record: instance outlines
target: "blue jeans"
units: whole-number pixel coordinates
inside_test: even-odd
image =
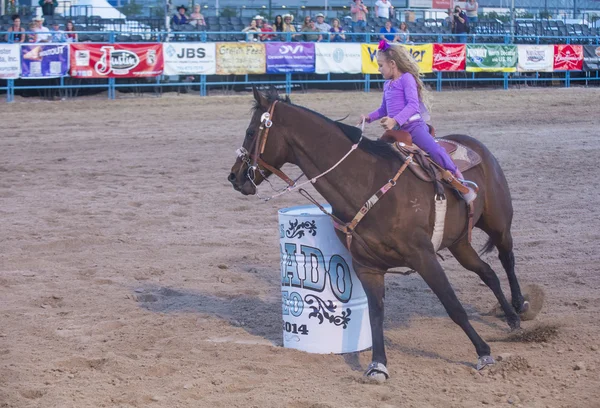
[[[456,37],[456,42],[459,43],[467,43],[467,34],[465,33],[461,33],[463,34],[457,34]]]
[[[352,22],[352,27],[353,31],[356,31],[356,28],[359,27],[365,28],[366,26],[366,21],[362,20],[360,21]]]
[[[476,23],[478,22],[478,18],[477,16],[475,17],[468,17],[468,22],[469,24]]]

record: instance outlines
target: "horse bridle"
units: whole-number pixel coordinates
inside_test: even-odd
[[[257,187],[255,180],[255,174],[257,170],[262,175],[264,179],[268,181],[267,176],[262,169],[264,169],[274,174],[288,184],[288,187],[292,187],[297,183],[280,170],[265,162],[261,157],[264,152],[270,129],[273,124],[272,120],[275,106],[278,101],[274,101],[266,112],[261,115],[259,131],[257,135],[252,142],[250,149],[254,153],[250,153],[243,146],[236,151],[237,155],[247,166],[247,176],[254,186]]]

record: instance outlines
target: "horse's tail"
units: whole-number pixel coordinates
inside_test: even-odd
[[[484,246],[481,250],[479,255],[483,255],[489,253],[494,249],[495,245],[490,236],[486,242]]]

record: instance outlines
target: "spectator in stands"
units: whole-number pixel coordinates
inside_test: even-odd
[[[330,25],[324,21],[324,15],[321,13],[319,13],[315,16],[317,21],[315,24],[317,31],[324,33],[328,33],[331,29]]]
[[[393,10],[394,8],[389,0],[378,0],[375,4],[375,15],[379,18],[384,20],[388,20],[393,18],[394,17]]]
[[[73,22],[70,20],[68,20],[65,27],[66,41],[69,42],[77,42],[78,40],[78,34],[74,32],[75,28]]]
[[[283,27],[283,32],[285,32],[296,33],[297,31],[294,25],[293,24],[293,15],[289,14],[285,14],[283,17],[284,24]],[[291,34],[291,38],[292,40],[296,40],[300,35],[301,34]]]
[[[468,20],[465,12],[461,8],[460,6],[455,6],[453,14],[453,20],[452,33],[457,35],[456,41],[459,43],[466,43],[467,35],[469,32]]]
[[[307,33],[303,35],[304,41],[309,42],[320,42],[323,38],[321,34],[317,34],[318,30],[315,26],[315,23],[311,20],[310,16],[306,16],[301,31],[302,32]]]
[[[477,0],[470,0],[466,3],[465,7],[466,13],[468,20],[469,25],[471,25],[478,22],[478,4]]]
[[[335,18],[334,17],[331,21],[331,28],[329,31],[333,34],[330,34],[330,42],[343,42],[347,39],[342,28],[340,25],[340,23],[339,19]]]
[[[256,20],[257,27],[261,30],[263,25],[264,20],[263,16],[259,15],[256,15],[254,18],[254,20]]]
[[[254,19],[250,21],[250,25],[242,30],[242,32],[247,33],[247,41],[258,41],[259,34],[254,34],[260,32],[260,30],[257,25],[257,21]]]
[[[38,4],[42,9],[42,14],[45,16],[53,16],[55,11],[55,8],[58,7],[58,0],[39,0]]]
[[[397,31],[392,25],[392,23],[390,19],[385,22],[385,26],[380,29],[380,34],[381,32],[380,38],[381,40],[385,40],[389,42],[394,42],[398,41]],[[401,23],[404,24],[406,23]]]
[[[276,32],[283,32],[284,30],[284,25],[283,18],[281,15],[277,15],[275,18],[274,28]]]
[[[52,34],[51,38],[51,42],[56,43],[58,43],[67,42],[65,33],[61,30],[60,31],[60,26],[58,22],[54,22],[52,25],[52,29],[51,30]]]
[[[33,19],[33,23],[35,23],[33,30],[35,33],[35,41],[33,41],[37,43],[46,42],[50,42],[51,38],[50,30],[46,27],[43,26],[44,18],[42,17],[37,17]]]
[[[451,29],[453,28],[453,13],[451,8],[450,7],[447,11],[448,16],[444,19],[445,21],[446,26]]]
[[[357,31],[358,27],[362,28],[366,27],[367,20],[368,8],[364,5],[362,0],[355,0],[351,6],[352,24],[353,31]]]
[[[193,13],[191,13],[189,23],[192,25],[197,27],[206,26],[205,18],[201,12],[201,8],[199,4],[196,4],[194,7]]]
[[[6,42],[22,43],[25,41],[26,35],[24,34],[25,30],[21,25],[21,20],[20,15],[16,14],[11,17],[14,24],[10,27],[6,30],[10,33],[6,35]]]
[[[410,42],[410,37],[408,27],[406,22],[401,22],[398,33],[397,40],[398,42],[403,43],[405,44]]]
[[[28,27],[27,42],[32,43],[36,43],[37,41],[37,36],[35,30],[37,26],[37,24],[33,21],[29,23]]]
[[[263,19],[263,23],[261,28],[260,29],[261,32],[266,33],[271,33],[275,32],[274,28],[270,25],[269,24],[267,19]],[[277,36],[272,34],[264,34],[260,36],[260,40],[263,41],[273,41],[275,40]]]
[[[180,25],[184,25],[188,23],[190,19],[189,18],[185,13],[187,12],[187,8],[185,6],[181,5],[177,8],[178,13],[175,14],[172,19],[172,24]]]

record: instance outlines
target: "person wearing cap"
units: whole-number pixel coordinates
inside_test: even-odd
[[[264,17],[260,15],[256,15],[254,18],[254,19],[256,22],[257,27],[260,29],[262,29]]]
[[[172,19],[172,23],[178,25],[183,25],[187,24],[190,20],[188,16],[185,13],[187,12],[187,8],[185,6],[181,5],[177,8],[178,13],[175,14]]]
[[[328,32],[331,30],[331,26],[327,23],[324,20],[324,15],[321,13],[319,13],[315,16],[317,21],[315,24],[315,28],[320,32]]]
[[[53,16],[54,14],[55,8],[58,7],[58,0],[39,0],[38,4],[42,9],[42,14],[45,16]]]
[[[61,29],[60,31],[60,26],[58,22],[54,22],[52,25],[52,29],[51,30],[52,34],[51,38],[51,42],[56,43],[58,43],[67,42],[67,38],[65,34]]]
[[[33,19],[34,26],[33,30],[35,33],[35,43],[46,42],[50,42],[51,38],[50,30],[46,27],[43,26],[44,18],[42,17],[37,17]]]

